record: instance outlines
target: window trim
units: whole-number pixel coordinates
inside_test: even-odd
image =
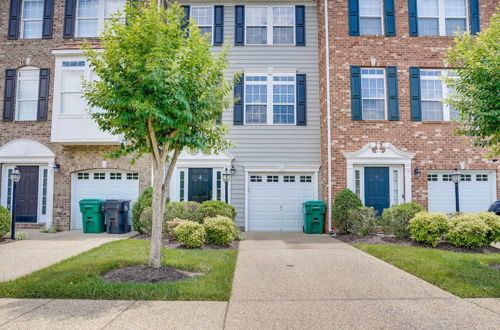
[[[448,98],[451,93],[451,88],[448,87],[442,77],[449,77],[454,74],[452,70],[440,69],[420,69],[420,88],[421,102],[431,102],[431,101],[435,102],[437,100],[424,99],[422,91],[422,80],[439,80],[442,84],[442,98],[440,101],[442,105],[443,116],[443,120],[425,120],[423,117],[423,109],[422,112],[422,122],[447,122],[455,120],[451,118],[451,112],[450,110],[451,106],[442,101]],[[441,74],[437,76],[426,76],[422,75],[422,72],[437,72],[438,70]]]
[[[15,98],[14,121],[24,122],[31,121],[37,121],[38,104],[39,96],[40,73],[40,69],[36,67],[32,66],[25,66],[25,67],[18,69],[16,73],[16,83]],[[20,87],[20,82],[23,81],[31,81],[31,80],[35,81],[35,79],[26,79],[20,78],[20,73],[29,71],[37,71],[37,91],[35,99],[20,99],[19,95]],[[37,109],[35,113],[34,118],[21,120],[19,118],[20,111],[19,105],[20,101],[27,101],[36,102],[36,109]]]
[[[31,40],[42,39],[43,37],[43,24],[45,5],[45,1],[43,1],[43,3],[42,14],[40,18],[34,19],[33,18],[27,19],[24,18],[24,5],[27,1],[31,1],[29,0],[22,0],[20,11],[20,21],[19,34],[19,38],[25,40]],[[41,22],[40,35],[39,37],[32,38],[28,38],[24,37],[25,28],[24,25],[25,22],[37,22],[37,21]]]
[[[366,15],[362,15],[361,12],[361,5],[358,1],[359,9],[359,18],[358,16],[359,22],[359,34],[363,36],[385,36],[385,23],[384,25],[385,17],[385,11],[384,2],[383,0],[379,0],[381,5],[380,10],[380,16]],[[381,33],[379,34],[365,34],[361,33],[361,18],[380,18],[381,29]]]
[[[243,105],[243,125],[250,125],[254,126],[263,125],[286,126],[293,126],[297,125],[297,84],[296,73],[288,72],[279,72],[265,73],[255,71],[257,72],[245,72],[243,86],[244,90]],[[266,123],[247,123],[246,118],[247,95],[246,90],[246,85],[264,85],[265,82],[267,92],[266,113]],[[274,101],[273,99],[274,95],[273,86],[276,85],[293,85],[294,95],[293,113],[294,117],[293,123],[274,123]],[[267,82],[257,81],[246,81],[247,77],[253,77],[256,76],[267,76]],[[293,82],[281,81],[274,82],[273,77],[279,77],[277,76],[286,77],[293,77]],[[259,105],[259,103],[251,103],[247,105]],[[284,103],[275,103],[278,105],[284,105]]]
[[[79,76],[88,81],[90,81],[92,77],[92,71],[88,63],[86,58],[82,57],[65,57],[56,62],[56,73],[59,79],[58,78],[59,83],[56,90],[55,100],[57,100],[58,114],[60,116],[80,116],[85,114],[90,111],[90,107],[86,104],[81,112],[63,113],[62,95],[66,93],[77,93],[73,92],[64,91],[64,83],[63,73],[66,71],[83,71],[83,75]],[[84,62],[84,66],[66,67],[62,66],[64,62]],[[80,95],[82,95],[83,90],[80,88]]]
[[[210,27],[211,29],[210,38],[209,40],[211,45],[213,45],[214,39],[215,16],[215,6],[213,5],[192,5],[190,6],[189,15],[189,19],[191,20],[193,16],[192,14],[194,8],[211,8],[212,16],[212,21]],[[208,27],[208,25],[202,25],[202,27]],[[199,24],[197,23],[196,23],[197,25]]]
[[[295,6],[291,5],[265,6],[267,5],[254,5],[245,7],[244,28],[244,46],[263,46],[267,45],[282,46],[296,46],[296,19]],[[292,24],[293,30],[293,38],[292,43],[288,44],[275,44],[273,39],[274,35],[274,31],[273,8],[291,8],[292,10],[294,23]],[[248,38],[248,27],[264,27],[264,25],[248,25],[248,8],[266,8],[267,20],[267,24],[265,25],[267,34],[267,43],[261,44],[255,44],[247,42]],[[276,25],[279,26],[286,26],[284,25]]]
[[[105,17],[105,5],[108,0],[98,0],[98,17],[87,17],[81,18],[78,14],[79,4],[79,0],[77,0],[75,8],[74,25],[74,38],[98,38],[100,34],[104,31],[106,20],[112,16]],[[97,36],[79,36],[78,22],[82,20],[97,20]],[[127,1],[124,0],[122,9],[119,11],[123,13]],[[112,14],[113,16],[116,12]]]
[[[422,35],[419,27],[418,36],[431,37],[443,36],[454,37],[454,35],[446,35],[446,18],[455,19],[461,19],[465,18],[465,28],[466,28],[464,32],[470,32],[470,18],[469,5],[467,0],[464,0],[465,6],[465,17],[455,16],[446,16],[445,0],[435,0],[438,1],[438,11],[437,16],[422,16],[418,13],[418,9],[417,10],[417,23],[420,18],[438,18],[438,23],[439,35]],[[418,0],[417,0],[417,9],[418,5]]]
[[[388,90],[387,81],[387,72],[385,67],[382,68],[378,67],[361,67],[360,74],[360,78],[361,88],[360,92],[361,96],[361,117],[363,121],[382,120],[388,120],[388,98],[387,94]],[[365,98],[364,98],[363,93],[363,78],[368,75],[377,78],[382,78],[384,82],[384,118],[378,119],[365,119],[364,112],[363,102]],[[384,72],[381,74],[363,74],[363,70],[371,70],[370,69],[381,70]],[[381,100],[381,98],[366,98],[368,100]]]

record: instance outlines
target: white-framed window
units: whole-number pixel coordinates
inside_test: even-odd
[[[453,88],[447,87],[443,79],[444,75],[452,78],[457,76],[452,72],[447,70],[421,70],[420,76],[421,92],[421,98],[422,120],[425,121],[449,121],[458,117],[456,109],[442,102],[446,98],[453,92]]]
[[[93,176],[94,180],[105,180],[106,178],[106,174],[104,173],[95,172],[94,174],[93,172]]]
[[[80,114],[84,113],[87,107],[85,100],[82,97],[82,78],[88,78],[90,74],[90,70],[84,60],[69,60],[61,62],[60,75],[61,73],[60,86],[60,114]]]
[[[354,181],[355,179],[355,194],[359,197],[361,198],[361,177],[360,170],[358,169],[354,171],[355,176]]]
[[[433,182],[438,181],[438,175],[436,174],[428,174],[427,179],[429,180],[427,181]]]
[[[245,74],[245,124],[294,125],[296,120],[295,116],[296,100],[296,83],[295,75],[273,73],[275,74]]]
[[[185,189],[186,184],[185,179],[186,173],[183,169],[182,171],[179,171],[179,201],[184,201]]]
[[[262,182],[262,176],[260,175],[254,175],[250,176],[250,182]]]
[[[22,19],[20,31],[20,35],[22,39],[33,39],[42,38],[43,18],[44,4],[45,0],[22,0],[22,13],[21,17]]]
[[[139,178],[139,174],[137,173],[127,173],[126,178],[128,180],[138,180]]]
[[[202,35],[208,34],[213,34],[214,14],[214,6],[191,6],[190,11],[190,19],[195,21],[198,26]]]
[[[260,45],[264,44],[275,45],[293,45],[295,42],[295,8],[291,6],[268,7],[262,6],[259,7],[247,6],[245,10],[246,38],[246,45]]]
[[[40,69],[33,67],[25,67],[17,71],[16,105],[15,116],[17,121],[37,121],[37,115],[39,91],[39,83]]]
[[[77,179],[80,180],[89,180],[89,173],[78,173],[77,175]]]
[[[395,169],[394,171],[393,169],[392,180],[393,198],[392,205],[398,205],[399,203],[399,171]]]
[[[361,35],[381,35],[384,33],[383,28],[383,7],[382,0],[359,0],[359,26]]]
[[[467,0],[417,0],[418,26],[418,34],[421,36],[453,36],[456,31],[467,31],[468,18],[467,11],[468,13]]]
[[[385,70],[380,68],[362,68],[361,73],[362,117],[365,120],[381,120],[386,119],[386,83]]]
[[[122,173],[118,172],[114,172],[110,173],[110,179],[113,180],[121,180],[122,178]]]
[[[268,175],[266,179],[266,182],[270,183],[274,183],[279,182],[279,176],[275,175]]]
[[[284,175],[283,180],[283,182],[288,183],[295,183],[295,176],[293,175]]]
[[[123,12],[125,6],[126,0],[77,0],[75,31],[75,37],[97,37],[104,29],[106,21],[110,19],[112,15],[116,14],[118,11]]]
[[[300,176],[300,182],[303,183],[311,183],[312,181],[312,176],[307,175],[304,175]]]
[[[222,171],[216,171],[216,200],[222,200]]]

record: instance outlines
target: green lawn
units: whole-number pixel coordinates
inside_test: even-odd
[[[500,254],[478,254],[451,252],[435,249],[393,245],[381,245],[360,244],[354,246],[359,249],[385,261],[447,291],[463,298],[493,297],[500,298],[500,271],[489,268],[488,264],[500,263]]]
[[[152,284],[134,283],[109,283],[102,280],[99,276],[109,270],[119,267],[145,263],[148,259],[149,249],[149,241],[134,239],[129,239],[109,243],[13,281],[0,283],[0,297],[37,298],[113,299],[136,300],[203,300],[224,301],[229,300],[237,254],[235,250],[177,250],[165,249],[162,264],[180,269],[205,273],[204,275],[177,282]]]

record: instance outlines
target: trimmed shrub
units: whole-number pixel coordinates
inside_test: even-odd
[[[171,221],[166,222],[164,225],[164,232],[169,235],[173,238],[176,239],[175,234],[175,228],[180,224],[190,220],[178,219],[180,218],[176,218]]]
[[[409,227],[412,237],[415,241],[424,243],[429,244],[436,248],[443,235],[446,231],[448,227],[447,226],[448,218],[445,213],[441,213],[419,212],[410,220]]]
[[[57,231],[57,227],[54,225],[50,226],[49,228],[45,227],[42,229],[41,230],[42,233],[46,233],[51,234],[59,232]]]
[[[205,240],[205,236],[206,236],[204,227],[200,224],[192,221],[186,221],[179,224],[174,230],[174,235],[180,243],[181,242],[185,246],[189,248],[196,248],[200,247],[204,244]]]
[[[139,231],[135,226],[134,228],[140,232],[144,234],[151,234],[152,226],[152,216],[153,211],[151,206],[149,206],[142,211],[138,221],[136,221],[137,226],[141,229]]]
[[[500,242],[500,216],[496,215],[495,213],[489,212],[482,212],[476,215],[484,221],[489,228],[487,235],[488,240],[490,244],[493,243]]]
[[[223,216],[219,216],[211,218],[205,218],[204,222],[204,226],[206,234],[206,242],[211,244],[222,245],[230,245],[235,237],[235,230],[233,220],[227,217]]]
[[[22,240],[26,240],[28,237],[26,233],[21,231],[16,231],[15,234],[15,240],[18,241]]]
[[[381,222],[384,228],[384,232],[392,234],[399,238],[407,238],[411,236],[409,228],[408,229],[409,221],[418,213],[424,211],[424,207],[418,204],[412,202],[393,206],[384,210],[382,216]]]
[[[351,229],[348,220],[348,210],[354,210],[363,206],[361,200],[355,193],[348,189],[344,189],[344,190],[335,196],[334,203],[332,210],[332,215],[333,225],[338,229],[340,233],[347,233],[351,231]]]
[[[189,220],[191,221],[195,221],[196,210],[200,207],[199,203],[191,201],[187,202],[172,202],[167,204],[165,209],[164,218],[164,222],[170,222],[176,218]]]
[[[152,206],[152,187],[147,187],[142,193],[136,202],[132,205],[132,221],[133,229],[141,233],[145,233],[142,227],[141,228],[141,223],[140,219],[141,215],[145,209]],[[149,231],[150,233],[150,228]]]
[[[195,221],[200,222],[198,223],[203,223],[205,218],[210,218],[218,216],[224,216],[229,218],[234,221],[236,217],[236,212],[235,208],[231,205],[224,202],[215,200],[210,200],[212,201],[207,201],[201,204],[201,206],[197,209],[195,217]]]
[[[351,232],[355,233],[358,236],[369,236],[374,232],[376,220],[375,214],[375,210],[370,207],[361,207],[354,210],[348,210],[348,220]]]
[[[449,243],[456,246],[469,248],[481,246],[486,246],[490,244],[487,236],[489,228],[485,221],[476,214],[467,214],[462,216],[456,217],[450,220],[448,224],[449,228],[445,237]]]
[[[4,237],[9,231],[10,233],[12,217],[10,211],[6,208],[2,206],[0,206],[0,238]]]

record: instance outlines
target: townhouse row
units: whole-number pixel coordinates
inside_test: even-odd
[[[454,192],[449,176],[455,167],[462,170],[461,201],[463,211],[481,211],[498,198],[498,164],[481,156],[485,153],[454,133],[456,112],[441,101],[450,93],[440,76],[453,74],[443,63],[443,55],[451,44],[454,30],[476,32],[485,28],[496,6],[492,0],[438,0],[260,1],[185,1],[181,2],[187,19],[196,21],[202,33],[208,33],[215,53],[225,41],[231,45],[229,77],[237,71],[244,76],[234,90],[236,101],[233,107],[224,110],[222,121],[230,126],[229,138],[236,146],[216,155],[182,153],[173,176],[170,198],[175,201],[224,200],[236,206],[238,224],[250,231],[302,231],[302,202],[321,198],[331,206],[331,200],[341,189],[350,188],[368,205],[380,212],[386,207],[414,200],[434,211],[454,211]],[[101,131],[89,114],[90,109],[81,97],[81,76],[93,80],[93,74],[79,47],[84,40],[99,48],[98,36],[108,19],[125,5],[125,0],[11,0],[9,5],[0,7],[0,68],[6,75],[0,83],[3,111],[0,134],[0,204],[12,209],[12,185],[8,175],[16,166],[22,173],[16,200],[17,222],[27,227],[57,226],[61,230],[82,229],[78,201],[84,198],[123,199],[136,200],[141,191],[151,183],[151,169],[146,156],[131,166],[130,159],[109,159],[104,155],[120,143],[121,138]]]

